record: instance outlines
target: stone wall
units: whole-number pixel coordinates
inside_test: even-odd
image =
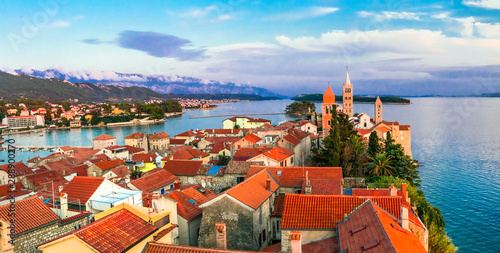
[[[205,188],[210,190],[217,194],[218,194],[224,190],[229,188],[237,184],[237,177],[245,177],[245,175],[235,174],[225,174],[221,176],[216,176],[212,175],[208,176],[206,175],[184,176],[179,176],[179,180],[181,181],[181,185],[202,184],[202,179],[205,178],[206,185]]]
[[[14,248],[14,252],[24,252],[22,253],[38,252],[37,247],[40,244],[53,239],[74,230],[84,226],[88,224],[90,220],[89,214],[77,219],[66,222],[64,224],[60,224],[60,222],[56,222],[51,224],[31,231],[27,231],[20,234],[16,236]]]
[[[208,206],[203,207],[203,216],[200,228],[198,243],[200,247],[216,248],[216,240],[215,223],[226,223],[227,239],[227,248],[235,250],[259,250],[258,243],[253,233],[254,228],[252,212],[248,209],[235,202],[227,197],[222,197],[221,199]]]
[[[345,189],[358,188],[362,188],[366,187],[365,178],[359,177],[347,177],[343,178],[343,184],[342,188]]]

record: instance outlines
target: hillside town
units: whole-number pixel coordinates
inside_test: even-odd
[[[135,132],[120,140],[105,133],[92,139],[92,147],[61,146],[45,157],[38,156],[28,160],[0,165],[0,252],[105,252],[225,252],[351,252],[429,252],[429,231],[422,220],[407,183],[394,183],[379,189],[362,176],[351,174],[342,166],[318,166],[317,156],[339,129],[334,129],[339,117],[347,119],[354,133],[364,145],[372,144],[372,139],[377,138],[376,145],[395,145],[403,147],[404,155],[411,157],[411,126],[383,120],[383,105],[379,98],[375,104],[373,112],[353,112],[353,86],[346,71],[342,105],[337,105],[330,84],[323,95],[322,112],[316,119],[288,121],[273,125],[269,119],[239,116],[224,119],[219,129],[188,129],[173,136],[160,132]],[[31,114],[7,118],[8,127],[14,124],[24,127],[42,120]],[[65,117],[71,117],[70,113],[82,111],[82,107],[64,112]],[[15,219],[10,215],[15,207]],[[112,113],[121,109],[114,107]],[[81,115],[74,113],[73,119]]]

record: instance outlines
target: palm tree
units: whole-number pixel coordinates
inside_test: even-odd
[[[371,161],[366,164],[367,166],[368,173],[373,176],[378,175],[389,176],[393,174],[394,173],[394,169],[391,165],[390,159],[391,161],[392,157],[393,156],[388,156],[384,153],[380,153],[372,157],[370,157]]]
[[[366,153],[367,151],[366,146],[362,139],[358,135],[354,135],[348,140],[343,154],[346,168],[348,173],[347,174],[351,176],[363,176],[363,166],[366,160]]]

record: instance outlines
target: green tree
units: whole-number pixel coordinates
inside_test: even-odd
[[[364,167],[367,159],[366,152],[366,146],[360,136],[354,135],[348,140],[343,153],[343,160],[345,161],[345,165],[346,175],[352,176],[356,176],[360,177],[364,176]]]
[[[394,170],[392,166],[391,165],[391,161],[390,161],[392,157],[388,156],[384,153],[380,153],[373,157],[370,157],[370,162],[367,163],[367,170],[368,174],[374,176],[378,176],[382,175],[385,176],[389,176],[394,174]]]
[[[66,117],[62,117],[61,120],[62,125],[66,126],[67,128],[70,124],[70,122]]]
[[[285,113],[290,114],[310,114],[310,113],[315,111],[315,104],[311,102],[307,101],[303,101],[299,102],[294,102],[286,107],[285,112]]]
[[[341,166],[341,153],[343,149],[343,144],[341,140],[340,133],[340,129],[336,109],[332,109],[331,129],[328,136],[324,137],[323,142],[323,146],[319,150],[313,147],[312,161],[321,166],[330,167],[337,167]]]
[[[381,152],[381,147],[379,141],[378,135],[377,135],[376,131],[372,131],[370,134],[369,139],[368,150],[368,154],[373,157],[377,154]]]
[[[216,165],[220,166],[227,165],[231,159],[230,157],[222,155],[220,155],[218,156],[218,160],[216,164]]]

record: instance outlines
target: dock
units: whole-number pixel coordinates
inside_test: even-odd
[[[30,146],[22,145],[12,145],[15,147],[16,151],[27,151],[25,152],[34,151],[52,151],[55,149],[62,146],[48,146],[42,145],[44,146],[40,146],[28,145]],[[7,144],[2,146],[0,146],[0,150],[7,150],[8,148]],[[74,148],[92,148],[90,147],[71,147]]]

